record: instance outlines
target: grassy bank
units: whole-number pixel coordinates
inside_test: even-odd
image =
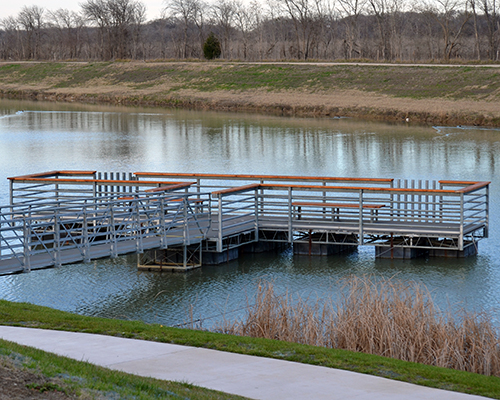
[[[243,337],[203,331],[169,328],[154,324],[151,325],[135,321],[124,321],[82,316],[24,303],[14,303],[0,300],[0,324],[103,334],[124,337],[173,343],[280,359],[349,370],[432,387],[486,396],[500,399],[500,378],[430,366],[361,353],[260,338]]]
[[[457,125],[462,124],[500,126],[500,68],[467,66],[455,67],[429,66],[384,66],[365,64],[354,65],[302,64],[262,64],[193,62],[137,63],[116,62],[107,63],[0,63],[0,93],[4,96],[15,98],[137,105],[237,111],[250,111],[283,115],[324,117],[341,115],[368,119],[399,120]]]

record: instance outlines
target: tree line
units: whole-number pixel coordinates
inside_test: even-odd
[[[500,0],[250,0],[213,0],[212,4],[201,0],[165,0],[162,17],[147,22],[145,5],[139,0],[84,0],[77,12],[64,9],[48,10],[36,5],[22,7],[18,14],[0,20],[0,60],[113,60],[198,59],[203,58],[203,46],[210,35],[219,41],[221,58],[252,61],[267,60],[339,60],[365,59],[369,60],[415,62],[438,60],[500,60]]]

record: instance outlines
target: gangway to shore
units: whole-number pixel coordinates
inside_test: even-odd
[[[476,254],[478,241],[488,236],[489,202],[489,182],[407,180],[364,178],[313,177],[230,174],[151,173],[147,172],[123,173],[100,173],[96,171],[53,171],[10,178],[10,204],[0,207],[0,274],[17,272],[132,253],[144,253],[143,262],[147,268],[168,268],[185,270],[203,265],[202,259],[215,263],[236,257],[240,249],[251,247],[255,252],[276,245],[293,244],[296,254],[330,254],[355,248],[361,245],[375,245],[377,257],[404,258],[425,254],[429,256],[464,256]]]

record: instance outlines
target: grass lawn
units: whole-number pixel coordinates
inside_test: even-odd
[[[239,353],[280,359],[348,370],[438,388],[485,396],[500,399],[500,378],[401,361],[378,356],[266,339],[252,338],[220,334],[211,332],[172,328],[135,321],[126,321],[83,316],[24,303],[16,303],[0,300],[0,324],[18,326],[94,333],[138,339],[172,343]],[[149,384],[155,387],[155,382]]]

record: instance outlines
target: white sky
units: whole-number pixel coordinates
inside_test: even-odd
[[[84,0],[45,0],[31,1],[21,0],[18,4],[16,1],[8,0],[1,0],[0,11],[0,20],[10,16],[17,16],[17,15],[23,6],[28,6],[37,5],[51,11],[55,11],[61,8],[73,11],[80,11],[81,9],[80,4],[84,2]],[[155,19],[160,17],[161,11],[164,7],[163,0],[141,0],[146,5],[147,11],[146,17],[148,21]]]

